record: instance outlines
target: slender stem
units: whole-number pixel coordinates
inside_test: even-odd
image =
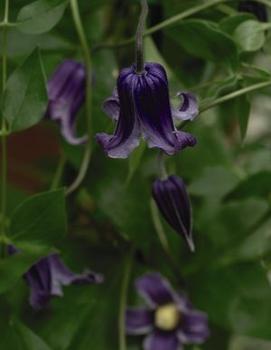
[[[84,29],[82,23],[81,19],[77,0],[70,0],[71,9],[75,27],[79,38],[82,50],[83,51],[86,70],[86,114],[87,120],[88,140],[85,147],[85,151],[81,165],[77,176],[72,184],[67,188],[66,194],[68,195],[78,188],[84,179],[87,172],[92,152],[92,125],[91,118],[92,96],[91,90],[92,72],[92,66],[91,62],[90,51]]]
[[[4,116],[2,116],[1,131],[1,141],[2,155],[1,164],[2,162],[1,171],[1,208],[0,233],[2,240],[5,239],[5,228],[6,214],[7,184],[7,130],[5,121]],[[4,93],[6,85],[7,77],[7,28],[4,26],[2,31],[3,33],[2,62],[2,93]],[[5,0],[4,18],[3,21],[4,23],[8,23],[9,11],[9,0]]]
[[[141,0],[141,12],[140,16],[136,33],[136,51],[135,55],[136,59],[136,71],[139,75],[140,74],[144,71],[144,48],[143,35],[145,27],[145,25],[148,13],[148,7],[147,0]]]
[[[252,91],[258,90],[266,87],[271,86],[271,81],[270,80],[263,82],[259,83],[249,86],[228,94],[217,99],[213,101],[209,104],[200,108],[200,113],[204,112],[205,111],[222,103],[240,96]]]
[[[161,178],[164,179],[168,177],[168,176],[165,165],[165,155],[161,150],[158,154],[158,164],[160,175]]]
[[[130,277],[132,268],[132,264],[134,255],[134,248],[132,247],[130,251],[130,253],[127,260],[123,277],[123,281],[121,291],[121,295],[119,311],[119,318],[118,322],[119,332],[119,349],[122,350],[126,350],[127,348],[126,344],[125,321],[125,315],[127,303],[127,295]]]
[[[65,166],[66,160],[66,158],[63,152],[60,157],[58,165],[54,175],[53,180],[51,186],[51,190],[55,189],[59,186],[61,178],[63,174],[63,171]]]

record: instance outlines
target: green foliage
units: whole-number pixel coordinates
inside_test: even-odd
[[[67,4],[67,0],[37,0],[23,7],[18,14],[17,19],[17,28],[21,31],[28,34],[39,34],[44,33],[49,31],[59,22],[63,15]]]
[[[64,190],[60,189],[35,195],[27,199],[16,208],[11,216],[10,229],[10,236],[15,243],[30,242],[50,246],[64,238],[66,227],[66,216],[64,196]]]
[[[47,99],[47,95],[46,88],[40,55],[38,50],[35,50],[23,63],[23,64],[14,71],[8,79],[3,98],[3,115],[8,124],[10,131],[18,131],[26,129],[38,123],[43,117],[46,109]]]

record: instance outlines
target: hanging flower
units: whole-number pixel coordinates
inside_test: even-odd
[[[44,308],[53,296],[63,296],[63,286],[66,286],[74,284],[78,284],[101,283],[103,280],[103,276],[88,270],[80,274],[76,274],[70,271],[61,260],[58,254],[53,254],[41,259],[30,268],[24,275],[24,277],[30,289],[30,293],[29,302],[33,309],[38,310]],[[14,246],[9,246],[9,254],[12,255],[19,252]]]
[[[238,10],[241,12],[245,12],[250,13],[254,15],[258,18],[259,21],[264,22],[268,22],[268,15],[267,10],[265,5],[257,1],[243,0],[239,2]]]
[[[128,335],[147,335],[144,341],[143,346],[144,350],[174,350],[181,349],[184,344],[202,344],[208,338],[209,334],[207,315],[204,313],[194,309],[190,302],[184,296],[179,294],[173,290],[169,282],[158,273],[151,273],[138,278],[135,285],[138,292],[144,299],[147,303],[147,307],[139,308],[129,308],[126,313],[126,330]]]
[[[85,99],[86,72],[84,66],[80,63],[70,60],[66,60],[58,66],[48,83],[47,88],[49,101],[46,114],[47,117],[60,123],[61,132],[66,141],[71,144],[76,145],[86,142],[87,138],[86,136],[76,137],[75,133],[76,123],[76,116]]]
[[[163,150],[167,155],[172,155],[188,146],[194,146],[197,140],[190,134],[176,129],[174,125],[169,99],[168,84],[166,73],[164,69],[160,64],[154,63],[146,63],[144,72],[140,74],[136,73],[134,66],[122,70],[117,81],[117,90],[114,90],[112,97],[106,100],[103,107],[107,114],[117,121],[117,124],[114,135],[110,135],[102,133],[96,135],[96,139],[102,146],[109,157],[116,158],[127,158],[129,154],[139,145],[141,134],[147,142],[150,148],[157,148]],[[183,112],[187,113],[184,119],[193,119],[194,117],[188,117],[191,99],[185,99],[183,105],[187,102],[188,106],[183,106]]]
[[[194,245],[192,235],[192,213],[191,206],[188,194],[184,183],[182,179],[176,176],[170,176],[167,178],[162,180],[158,179],[153,183],[152,190],[152,194],[155,201],[160,211],[165,219],[168,223],[175,231],[183,236],[188,244],[191,251],[194,251]]]

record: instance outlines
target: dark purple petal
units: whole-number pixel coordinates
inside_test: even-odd
[[[135,285],[137,290],[150,306],[155,307],[161,305],[167,304],[168,303],[172,303],[174,299],[174,292],[171,286],[167,280],[162,277],[159,273],[149,273],[137,279]]]
[[[239,2],[238,10],[241,12],[245,12],[254,14],[258,19],[260,21],[264,22],[268,22],[268,14],[266,6],[257,1],[249,0],[243,0]]]
[[[202,312],[194,310],[190,310],[190,311],[182,314],[182,319],[180,328],[178,332],[178,337],[181,343],[186,344],[200,344],[206,341],[209,336],[208,319],[206,314]]]
[[[75,134],[75,128],[76,116],[85,99],[85,94],[86,74],[84,66],[77,62],[71,60],[67,60],[60,64],[57,68],[50,80],[48,82],[47,88],[49,101],[46,115],[51,119],[59,122],[61,127],[61,133],[68,143],[76,145],[83,143],[87,140],[86,136],[78,138]]]
[[[106,114],[112,119],[117,121],[119,117],[120,109],[120,104],[117,89],[114,89],[112,95],[104,101],[103,105],[103,109]]]
[[[157,205],[168,224],[171,225],[174,230],[183,235],[187,242],[191,250],[194,251],[194,247],[192,235],[192,223],[191,206],[188,194],[184,183],[182,179],[176,176],[170,176],[164,180],[156,180],[153,185],[152,190],[153,197]]]
[[[137,82],[134,89],[134,101],[142,132],[150,148],[159,148],[169,155],[171,155],[188,146],[194,146],[196,143],[196,139],[191,135],[187,138],[187,134],[177,131],[173,123],[169,99],[168,84],[166,73],[164,69],[160,64],[154,63],[147,63],[145,66],[145,73],[137,76]]]
[[[132,68],[122,70],[118,79],[117,86],[120,104],[120,109],[118,122],[113,136],[103,133],[95,135],[97,140],[102,146],[107,155],[112,158],[127,158],[131,151],[139,145],[140,130],[134,106],[133,95],[134,84],[136,84],[137,76]]]
[[[153,328],[154,324],[153,325],[154,319],[153,311],[145,309],[141,309],[131,308],[126,311],[126,330],[127,334],[134,335],[146,334],[150,332]]]
[[[143,350],[179,350],[183,349],[180,346],[177,336],[174,332],[164,332],[157,330],[151,334],[145,339],[143,348],[145,349]]]
[[[31,267],[28,272],[24,276],[31,290],[29,302],[32,307],[37,310],[43,308],[48,302],[52,296],[63,296],[62,286],[74,284],[101,283],[103,279],[101,275],[88,271],[84,272],[81,274],[74,274],[65,266],[57,254],[52,254],[47,257],[43,258]]]
[[[174,118],[184,120],[193,120],[198,115],[199,111],[198,106],[197,99],[195,95],[189,92],[180,92],[176,95],[182,99],[181,107],[172,109],[172,113]]]
[[[154,63],[145,63],[145,71],[141,74],[136,73],[134,67],[123,69],[120,74],[117,83],[117,92],[113,93],[113,96],[106,100],[103,106],[105,112],[118,122],[113,136],[103,133],[96,135],[97,141],[101,144],[108,156],[115,158],[126,158],[133,149],[139,145],[139,138],[141,133],[146,140],[150,148],[158,148],[171,155],[188,146],[194,146],[197,140],[191,135],[177,130],[174,126],[171,111],[169,100],[167,76],[165,70],[161,65]]]

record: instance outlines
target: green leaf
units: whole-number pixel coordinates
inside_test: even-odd
[[[262,23],[259,22],[255,20],[248,20],[239,25],[234,32],[234,38],[236,42],[239,46],[241,50],[247,52],[251,52],[259,50],[264,45],[265,39],[265,28]]]
[[[244,140],[247,132],[248,123],[249,119],[251,106],[246,95],[243,95],[236,99],[235,100],[235,112],[238,118],[240,131],[242,141]]]
[[[216,324],[226,328],[232,332],[267,339],[271,339],[270,327],[271,317],[271,288],[266,273],[259,263],[244,263],[242,264],[236,264],[226,268],[213,270],[203,271],[193,276],[193,281],[190,281],[190,290],[193,298],[193,302],[201,309],[205,310],[208,314],[209,319]]]
[[[1,327],[3,334],[0,340],[0,349],[11,350],[51,350],[51,348],[40,338],[27,327],[18,320],[10,319]]]
[[[227,169],[218,165],[217,167],[209,167],[204,170],[201,176],[200,176],[190,185],[189,189],[192,194],[200,196],[215,197],[219,198],[222,197],[228,193],[237,185],[238,181],[237,176]]]
[[[50,246],[57,242],[64,237],[66,230],[66,216],[64,190],[59,188],[58,190],[50,191],[35,195],[27,199],[15,209],[11,217],[10,230],[10,237],[16,244],[20,242],[35,242],[39,244],[41,243]]]
[[[251,19],[254,19],[254,16],[251,14],[238,14],[233,16],[227,17],[221,21],[219,25],[222,30],[231,35],[232,35],[237,27],[244,22]]]
[[[25,33],[32,34],[40,34],[49,31],[59,22],[63,15],[67,4],[67,0],[37,0],[32,3],[25,6],[21,9],[18,15],[17,20],[17,28],[21,31]]]
[[[24,245],[22,250],[18,253],[8,257],[0,260],[0,281],[1,279],[0,288],[0,294],[4,293],[14,286],[15,284],[30,267],[42,257],[47,256],[52,250],[47,248],[35,246],[28,245],[28,246]]]
[[[40,55],[37,49],[24,61],[23,65],[16,69],[8,79],[3,100],[3,114],[8,124],[11,131],[17,131],[26,129],[38,123],[43,117],[46,109],[47,101],[46,85],[42,69]]]
[[[212,22],[201,20],[187,20],[183,21],[167,31],[171,38],[177,42],[186,50],[191,54],[197,57],[212,61],[235,65],[237,64],[238,58],[237,46],[230,36],[223,32]]]
[[[231,193],[228,194],[227,199],[241,198],[256,197],[261,197],[266,198],[264,197],[269,197],[271,193],[271,181],[270,183],[271,176],[271,172],[269,171],[261,171],[245,179],[236,186]]]

